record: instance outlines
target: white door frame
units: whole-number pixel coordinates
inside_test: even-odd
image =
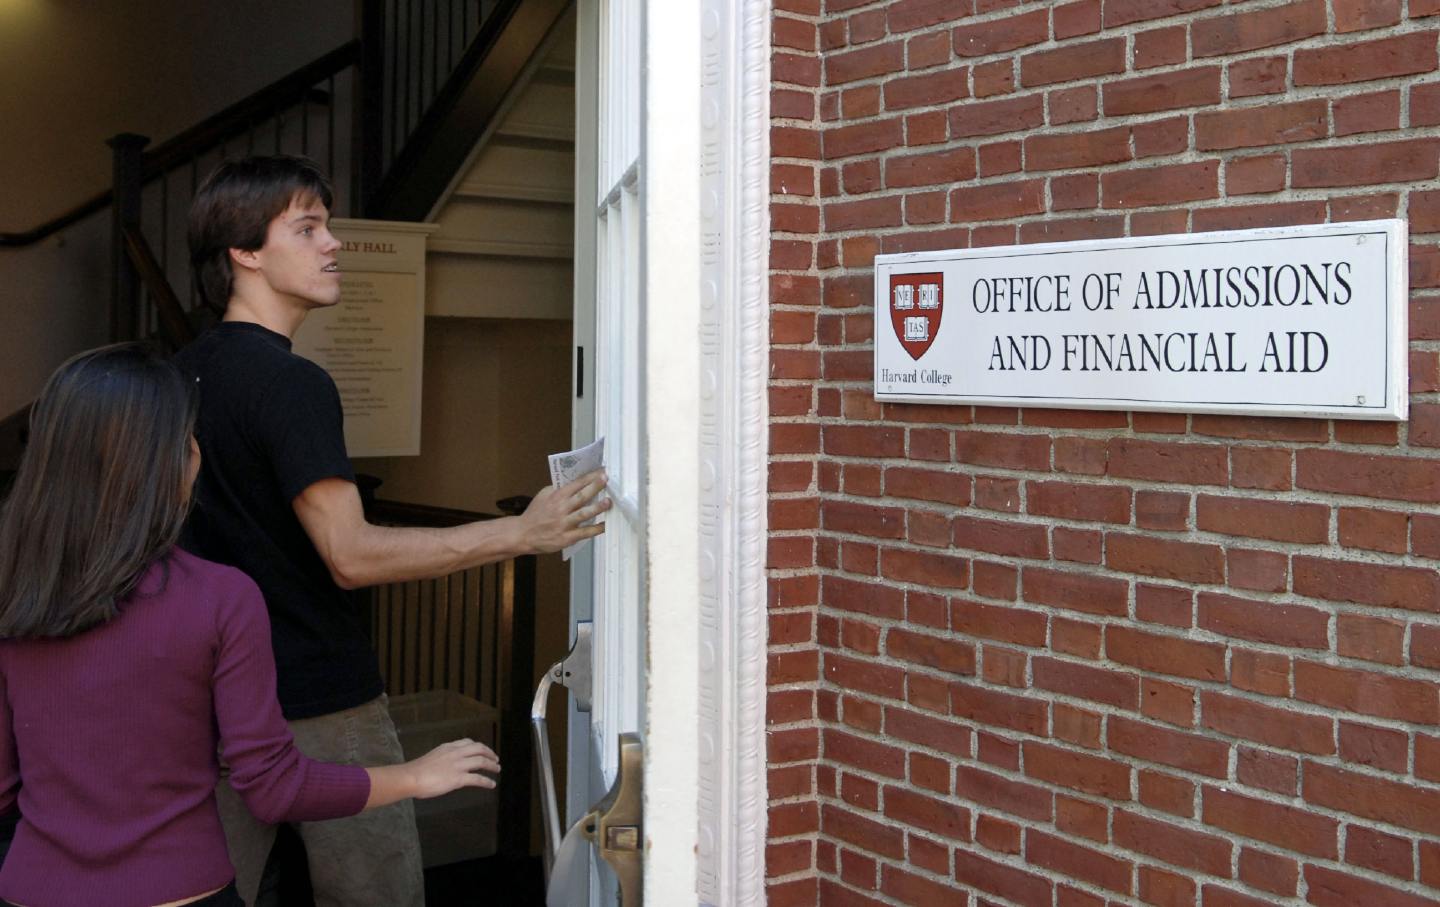
[[[723,906],[764,904],[764,861],[767,818],[765,735],[767,608],[765,565],[767,548],[769,149],[771,0],[705,0],[700,5],[700,169],[700,428],[699,601],[699,829],[697,883],[700,904]]]
[[[757,905],[764,904],[766,623],[765,555],[768,410],[768,173],[770,0],[644,0],[642,173],[644,255],[641,265],[645,407],[647,630],[645,709],[645,902],[652,905]]]
[[[770,7],[768,0],[652,0],[647,5],[647,70],[644,77],[647,176],[646,357],[652,379],[649,390],[650,607],[647,712],[646,902],[652,904],[750,905],[764,903],[766,620],[765,558],[768,407],[768,170]]]

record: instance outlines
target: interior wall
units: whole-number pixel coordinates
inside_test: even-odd
[[[518,494],[532,495],[548,483],[547,454],[568,448],[570,322],[553,320],[428,318],[426,324],[421,453],[418,457],[356,458],[355,468],[385,480],[378,493],[381,498],[494,513],[498,499]]]
[[[32,401],[51,370],[75,352],[105,342],[108,336],[109,217],[96,214],[60,235],[30,247],[0,250],[0,304],[6,318],[0,336],[0,418],[4,418]]]
[[[545,319],[429,318],[426,322],[421,453],[418,457],[355,458],[354,469],[383,479],[377,495],[384,499],[494,513],[496,500],[518,494],[532,495],[549,483],[547,454],[569,449],[571,322]],[[568,650],[569,565],[555,555],[545,555],[537,562],[535,678]],[[556,765],[563,765],[566,742],[565,713],[558,693],[551,709],[550,736]],[[563,804],[565,775],[557,766],[557,784]],[[538,817],[532,824],[536,847],[541,830]]]
[[[241,4],[199,3],[183,0],[0,0],[0,105],[0,173],[5,173],[0,231],[28,231],[109,186],[111,158],[105,139],[121,131],[136,132],[161,142],[345,42],[354,36],[354,0],[313,0],[303,5],[261,0]],[[104,212],[32,247],[0,249],[0,299],[7,321],[0,335],[0,419],[32,401],[48,374],[70,354],[105,341],[110,260],[108,212]]]
[[[6,174],[5,203],[0,210],[0,231],[18,231],[33,228],[108,186],[111,164],[106,139],[119,132],[135,132],[161,142],[354,37],[354,0],[314,0],[301,4],[259,0],[238,4],[164,0],[5,0],[0,3],[0,84],[24,89],[0,92],[0,122],[6,123],[5,140],[0,142],[0,173]]]

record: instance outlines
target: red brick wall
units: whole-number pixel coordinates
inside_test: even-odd
[[[1440,898],[1440,375],[1440,75],[1436,75],[1440,0],[1081,0],[1051,4],[1002,0],[774,0],[772,222],[770,904],[775,905],[971,904],[1412,905]],[[1411,221],[1411,417],[1409,424],[876,404],[870,383],[872,258],[886,252],[1350,220],[1401,215]]]

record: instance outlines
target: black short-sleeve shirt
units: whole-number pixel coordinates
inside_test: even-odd
[[[221,322],[175,356],[176,365],[199,381],[200,409],[196,432],[203,457],[193,507],[181,544],[199,557],[238,567],[254,579],[263,592],[271,618],[280,705],[288,720],[325,715],[367,702],[384,691],[361,597],[338,587],[292,509],[293,498],[314,482],[333,477],[354,481],[343,438],[343,412],[334,382],[322,368],[292,352],[289,339],[255,323]]]

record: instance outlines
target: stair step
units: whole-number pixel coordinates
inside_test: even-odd
[[[457,188],[453,197],[473,199],[495,199],[531,202],[569,206],[574,202],[573,190],[567,187],[526,186],[506,183],[467,181]]]
[[[512,138],[534,139],[558,143],[573,144],[573,127],[562,125],[556,125],[540,122],[508,121],[496,132],[500,136]]]
[[[568,243],[558,243],[451,239],[431,238],[427,244],[427,252],[502,258],[530,258],[560,260],[569,260],[573,258],[573,245]]]
[[[573,85],[558,84],[532,81],[519,96],[496,130],[499,135],[516,136],[554,140],[573,140],[576,103]]]

